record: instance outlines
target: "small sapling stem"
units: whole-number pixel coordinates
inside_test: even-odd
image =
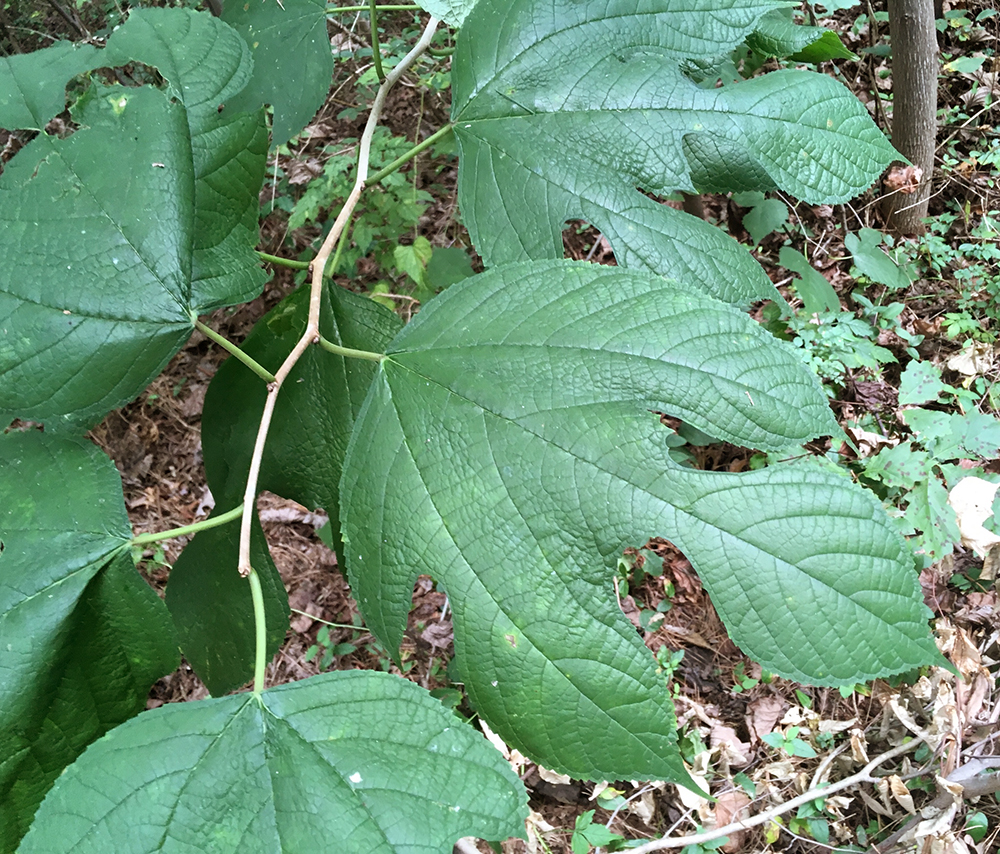
[[[380,84],[384,84],[386,77],[382,66],[378,33],[378,26],[376,6],[374,0],[369,0],[369,6],[371,37],[374,64],[377,76]]]

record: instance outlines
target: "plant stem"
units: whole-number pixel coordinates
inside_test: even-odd
[[[267,383],[275,382],[275,376],[244,352],[240,348],[200,321],[196,319],[194,323],[195,328],[227,351],[244,364]]]
[[[432,145],[452,132],[454,126],[449,123],[441,128],[433,134],[373,175],[366,180],[365,185],[368,186],[377,183]]]
[[[385,355],[372,352],[354,349],[341,346],[329,341],[321,335],[318,342],[323,349],[334,354],[349,358],[355,358],[378,362],[380,362],[385,359]]]
[[[329,262],[327,275],[332,278],[337,269],[342,253],[348,241],[349,230],[344,228],[338,241],[336,249],[332,261]]]
[[[378,26],[375,0],[369,0],[369,5],[370,23],[373,57],[376,74],[380,84],[385,83],[385,74],[382,66],[378,33]]]
[[[369,5],[362,6],[328,6],[328,13],[355,13],[359,12],[370,11],[372,7]],[[396,11],[418,11],[422,7],[412,4],[407,5],[378,5],[374,7],[377,11],[383,11],[387,12]]]
[[[249,580],[253,604],[256,634],[253,693],[259,697],[263,690],[267,660],[266,653],[266,624],[263,594],[260,581],[256,571],[251,568],[249,574]]]
[[[350,220],[364,187],[368,172],[372,138],[390,89],[425,51],[430,44],[439,20],[432,16],[414,47],[389,73],[376,94],[359,146],[358,168],[354,186],[313,263],[306,329],[275,375],[274,381],[270,383],[254,446],[244,494],[244,511],[241,521],[238,569],[245,578],[253,573],[250,561],[250,544],[251,526],[261,462],[278,394],[284,381],[307,349],[320,338],[319,323],[322,298],[323,274],[331,254]],[[262,612],[257,618],[259,625],[263,619]],[[262,630],[258,624],[258,635]]]
[[[310,262],[287,259],[259,251],[257,251],[258,257],[265,261],[269,262],[276,265],[287,267],[292,269],[301,270],[308,269]]]
[[[243,504],[218,516],[184,526],[160,532],[147,533],[134,536],[131,541],[133,545],[142,545],[187,535],[219,526],[242,516]]]

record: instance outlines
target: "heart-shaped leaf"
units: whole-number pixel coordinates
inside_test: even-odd
[[[179,657],[172,623],[161,601],[136,572],[128,552],[131,533],[122,497],[120,478],[112,463],[90,443],[33,432],[0,435],[0,650],[0,850],[13,852],[48,788],[63,769],[93,740],[143,709],[151,683],[177,666]]]
[[[218,107],[250,78],[249,50],[235,32],[210,16],[177,9],[135,10],[101,53],[75,55],[54,47],[56,60],[66,65],[122,65],[135,60],[157,67],[170,84],[165,88],[109,86],[94,81],[77,106],[78,130],[64,140],[42,132],[16,156],[0,175],[0,227],[6,237],[0,246],[0,314],[5,320],[0,346],[0,419],[19,417],[45,421],[54,427],[87,425],[137,395],[189,337],[197,314],[255,297],[265,279],[253,249],[257,236],[257,200],[267,148],[267,134],[260,114],[218,112]],[[11,112],[16,116],[51,109],[51,93],[22,92]]]
[[[262,692],[160,707],[113,731],[94,746],[62,776],[46,800],[20,850],[22,854],[137,852],[183,848],[227,854],[270,854],[327,850],[397,854],[421,852],[449,854],[456,839],[468,834],[493,839],[524,835],[526,800],[523,788],[504,760],[482,737],[412,683],[386,674],[352,671],[322,675]]]
[[[715,436],[761,448],[781,448],[837,429],[820,387],[793,351],[735,309],[651,274],[560,261],[502,267],[455,285],[427,306],[390,346],[351,440],[342,483],[343,531],[350,581],[368,625],[390,649],[402,639],[415,574],[430,573],[446,587],[454,613],[455,645],[469,698],[507,742],[548,766],[585,779],[688,779],[674,748],[674,724],[667,688],[637,633],[613,603],[612,567],[622,548],[661,534],[677,544],[697,568],[734,640],[773,672],[826,685],[905,670],[937,657],[917,582],[903,544],[872,496],[816,466],[780,466],[739,476],[694,471],[672,464],[656,410],[680,417]]]
[[[715,59],[743,41],[763,14],[781,4],[767,0],[704,0],[680,5],[666,0],[617,0],[596,4],[564,0],[479,0],[460,32],[453,67],[453,118],[461,155],[459,197],[465,223],[487,265],[528,258],[562,257],[561,230],[566,219],[582,218],[598,227],[612,244],[620,265],[653,270],[702,287],[715,296],[734,303],[774,297],[774,291],[751,259],[713,226],[656,203],[635,189],[661,195],[677,191],[769,190],[777,186],[807,201],[844,201],[869,186],[896,154],[855,97],[833,79],[810,72],[786,71],[719,88],[699,88],[682,73],[686,61]]]

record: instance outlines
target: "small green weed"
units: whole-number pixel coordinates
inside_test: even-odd
[[[795,756],[803,758],[815,758],[817,754],[810,744],[798,737],[801,728],[792,725],[785,732],[775,731],[763,736],[762,740],[774,749],[783,751],[789,756]]]
[[[330,636],[331,625],[324,625],[317,631],[317,642],[308,647],[304,656],[305,662],[311,662],[319,656],[319,671],[326,671],[333,663],[334,659],[340,656],[348,655],[356,651],[356,645],[352,642],[333,642]]]
[[[828,821],[829,816],[825,808],[825,799],[819,798],[799,807],[794,817],[789,819],[789,830],[794,834],[812,839],[824,846],[830,845],[830,827]]]
[[[734,683],[732,690],[733,694],[748,691],[760,684],[760,679],[749,676],[745,671],[745,666],[744,662],[740,661],[735,666],[733,675]]]
[[[610,831],[606,826],[592,822],[596,810],[588,810],[577,817],[571,840],[571,849],[574,854],[587,854],[594,848],[602,847],[610,851],[619,851],[626,840],[623,837]]]
[[[683,848],[681,854],[712,854],[728,842],[729,837],[722,837],[719,839],[710,841],[686,846]],[[700,832],[702,828],[696,827],[695,832]]]
[[[901,377],[899,403],[905,407],[901,417],[912,435],[909,439],[884,448],[857,463],[859,477],[886,502],[902,533],[911,538],[916,552],[928,562],[949,554],[961,538],[953,510],[948,503],[948,487],[969,473],[957,463],[962,459],[994,459],[1000,451],[1000,420],[973,407],[966,412],[946,412],[919,405],[924,404],[938,405],[940,398],[950,399],[959,405],[970,403],[968,392],[945,385],[936,367],[926,362],[911,362]]]
[[[878,329],[870,323],[857,317],[851,312],[841,311],[807,316],[802,312],[795,313],[785,322],[788,330],[796,335],[792,342],[803,351],[805,360],[809,366],[821,379],[834,386],[840,386],[848,372],[863,369],[879,373],[883,365],[897,362],[896,357],[887,349],[877,344]]]
[[[967,200],[964,204],[952,198],[947,210],[928,220],[927,232],[912,244],[902,244],[925,280],[941,282],[941,294],[954,298],[956,310],[944,314],[943,325],[946,335],[957,340],[971,339],[991,343],[997,340],[997,327],[1000,317],[1000,212],[991,210],[976,214]],[[944,155],[943,173],[954,172],[967,163],[994,165],[992,152],[976,152],[964,160],[949,154]]]

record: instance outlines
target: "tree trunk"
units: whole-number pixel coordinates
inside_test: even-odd
[[[934,0],[888,0],[889,23],[892,52],[892,144],[920,170],[896,168],[887,177],[883,208],[889,228],[903,234],[920,233],[925,229],[921,221],[927,214],[936,139],[938,51],[934,18]]]

